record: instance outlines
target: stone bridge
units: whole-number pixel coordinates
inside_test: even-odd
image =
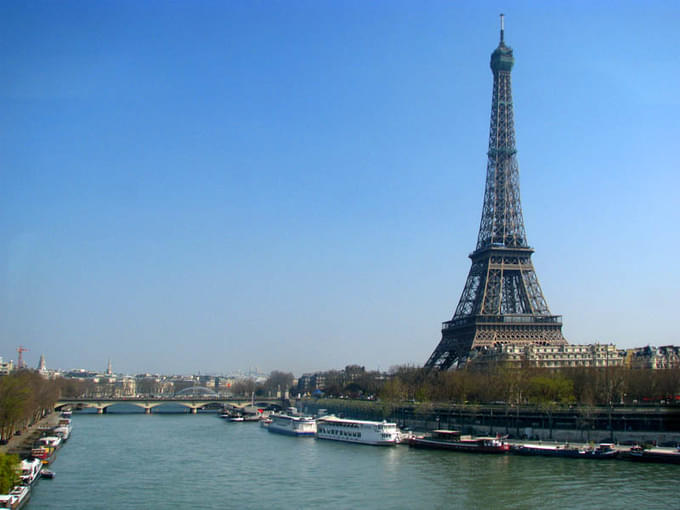
[[[167,404],[179,404],[189,409],[192,414],[196,414],[199,409],[209,405],[217,405],[234,409],[245,409],[252,406],[259,409],[263,409],[273,404],[281,406],[286,403],[280,398],[259,398],[255,401],[248,398],[229,398],[185,396],[175,396],[171,397],[119,397],[99,398],[95,397],[89,398],[60,399],[54,406],[55,410],[59,410],[65,407],[69,407],[74,409],[95,408],[99,414],[104,414],[111,405],[122,404],[134,405],[143,409],[146,414],[151,414],[154,408]]]

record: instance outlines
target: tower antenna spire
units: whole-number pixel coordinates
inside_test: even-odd
[[[502,12],[500,15],[500,42],[503,43],[504,43],[504,15]]]

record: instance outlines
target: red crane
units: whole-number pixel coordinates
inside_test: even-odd
[[[30,350],[21,346],[17,347],[18,357],[17,368],[19,369],[24,368],[24,363],[22,353]]]

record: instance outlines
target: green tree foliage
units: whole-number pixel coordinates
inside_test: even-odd
[[[9,455],[0,453],[0,494],[8,494],[13,487],[19,484],[20,480],[19,472],[20,468],[20,462],[18,456],[14,455]]]
[[[530,402],[538,404],[541,406],[547,406],[552,404],[569,403],[574,402],[573,387],[573,382],[560,374],[554,374],[554,377],[542,376],[536,376],[530,379],[528,391]]]
[[[381,398],[386,401],[392,403],[399,403],[407,399],[408,394],[406,385],[397,377],[393,377],[384,383],[380,393]]]
[[[657,370],[621,367],[597,368],[569,368],[553,369],[505,364],[490,364],[451,371],[439,372],[411,366],[394,366],[379,392],[381,399],[390,401],[443,402],[460,404],[491,403],[503,403],[507,405],[518,405],[535,404],[546,408],[574,404],[588,408],[595,405],[630,404],[664,400],[672,403],[680,392],[680,369]]]
[[[22,370],[0,378],[0,437],[7,440],[15,431],[35,422],[52,410],[60,395],[60,390],[58,382],[45,379],[36,372],[27,370]]]

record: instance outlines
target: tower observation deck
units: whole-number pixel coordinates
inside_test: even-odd
[[[501,14],[500,43],[492,53],[490,64],[493,75],[493,90],[486,181],[482,215],[476,248],[469,256],[472,263],[461,297],[452,319],[442,324],[442,339],[424,366],[443,370],[463,365],[472,351],[489,349],[505,344],[524,345],[529,344],[562,345],[567,343],[562,334],[561,316],[551,314],[538,281],[531,259],[534,250],[528,245],[521,207],[519,184],[519,170],[516,154],[513,103],[511,87],[511,71],[514,63],[513,50],[504,43],[504,18]]]

